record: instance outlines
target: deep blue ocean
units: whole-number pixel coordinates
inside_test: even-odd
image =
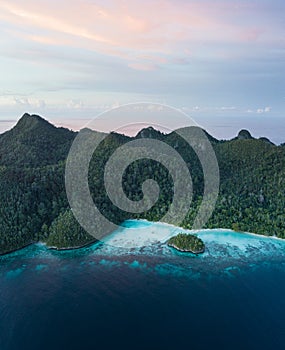
[[[34,245],[0,258],[0,350],[69,349],[247,349],[285,349],[285,242],[277,240],[221,231],[207,231],[200,234],[208,247],[203,256],[179,253],[161,243],[144,248],[127,250],[99,244],[77,250],[61,252],[47,250],[43,245]]]

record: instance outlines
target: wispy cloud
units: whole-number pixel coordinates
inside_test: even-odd
[[[140,65],[153,64],[166,64],[166,59],[160,59],[161,55],[174,56],[179,51],[180,60],[188,49],[196,56],[205,50],[204,45],[213,45],[212,55],[221,51],[218,45],[228,43],[242,45],[259,41],[263,44],[270,40],[277,40],[281,35],[278,31],[278,26],[268,26],[266,22],[262,20],[262,6],[257,3],[253,3],[249,6],[242,0],[239,6],[229,5],[229,1],[192,1],[182,2],[163,0],[157,2],[132,0],[126,1],[111,1],[106,5],[85,0],[53,1],[40,1],[31,0],[23,2],[19,0],[9,1],[1,0],[0,5],[0,19],[12,28],[9,35],[44,45],[56,45],[89,49],[108,55],[113,55],[128,61],[129,67],[133,68]],[[250,21],[250,14],[255,13],[254,20]],[[131,62],[135,56],[139,63]],[[141,58],[144,51],[145,58]]]
[[[284,50],[285,46],[284,29],[284,18],[285,4],[283,0],[161,0],[157,1],[147,0],[97,0],[40,0],[0,0],[0,59],[1,75],[0,112],[5,119],[21,114],[26,109],[32,112],[43,112],[47,115],[69,115],[76,114],[77,118],[93,116],[102,106],[110,106],[116,101],[123,103],[147,100],[170,104],[179,107],[183,106],[189,114],[215,119],[218,115],[230,119],[231,123],[243,115],[250,119],[262,120],[284,115]]]
[[[152,71],[156,69],[158,67],[154,64],[150,63],[131,63],[127,65],[132,68],[137,70],[148,71]]]
[[[268,113],[272,110],[272,108],[268,106],[268,107],[263,108],[259,108],[255,111],[259,114]]]
[[[15,104],[21,106],[25,107],[40,108],[45,108],[46,104],[44,100],[35,98],[28,98],[18,97],[14,97],[13,99]]]

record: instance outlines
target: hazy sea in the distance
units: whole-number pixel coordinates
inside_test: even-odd
[[[122,231],[116,233],[103,245],[95,245],[77,250],[60,252],[47,250],[43,245],[34,245],[0,258],[0,350],[69,349],[236,349],[284,349],[285,339],[285,241],[239,233],[215,230],[211,231],[202,231],[198,234],[205,242],[208,250],[201,256],[179,253],[162,243],[155,243],[146,247],[134,248],[114,247],[108,244],[115,240],[120,243]],[[130,221],[126,225],[136,227],[147,235],[155,230],[169,230],[169,235],[175,234],[176,228],[159,224]]]

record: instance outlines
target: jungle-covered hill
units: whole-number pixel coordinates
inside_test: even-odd
[[[0,135],[0,253],[2,254],[40,240],[60,248],[78,246],[95,240],[82,229],[74,218],[70,210],[66,196],[64,182],[65,161],[72,143],[78,133],[64,128],[57,128],[39,116],[25,113],[14,128]],[[226,141],[216,139],[208,135],[217,156],[220,172],[220,192],[216,208],[206,227],[211,228],[229,228],[241,231],[249,231],[266,235],[275,235],[285,239],[285,145],[276,146],[266,138],[254,139],[247,130],[242,130],[234,139]],[[157,181],[160,187],[159,197],[156,205],[143,214],[129,214],[115,207],[108,197],[104,187],[104,167],[111,154],[120,146],[133,139],[152,138],[163,141],[180,153],[190,170],[194,189],[192,206],[182,225],[187,228],[191,227],[202,199],[204,185],[202,168],[197,156],[182,138],[175,132],[164,134],[150,127],[142,130],[133,138],[111,132],[96,150],[89,167],[89,185],[94,202],[105,216],[114,222],[119,223],[128,218],[145,218],[151,220],[158,220],[167,212],[173,196],[173,182],[166,168],[153,160],[145,159],[132,163],[123,175],[123,188],[127,196],[134,201],[142,199],[142,182],[151,178]]]

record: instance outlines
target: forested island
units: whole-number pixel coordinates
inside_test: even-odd
[[[94,241],[94,237],[85,232],[76,221],[69,206],[65,190],[64,176],[67,155],[77,132],[63,128],[59,128],[37,115],[24,114],[14,128],[0,135],[0,255],[35,242],[45,242],[48,246],[61,249],[82,246]],[[254,139],[248,131],[243,130],[233,140],[218,140],[208,135],[218,160],[220,172],[220,191],[215,210],[204,228],[224,228],[285,238],[285,145],[275,146],[267,138]],[[150,159],[142,159],[131,164],[123,175],[122,183],[125,194],[132,202],[143,199],[142,185],[146,179],[154,179],[158,184],[160,189],[158,201],[150,210],[141,214],[133,214],[127,213],[116,207],[107,195],[104,185],[104,167],[110,156],[116,149],[131,140],[143,138],[151,138],[162,141],[176,150],[184,160],[191,173],[193,184],[193,199],[191,207],[181,226],[187,229],[191,229],[203,197],[204,183],[202,167],[197,156],[185,141],[174,131],[166,135],[150,127],[142,130],[133,138],[113,132],[108,135],[96,150],[89,167],[89,186],[93,201],[107,219],[117,224],[129,219],[146,219],[150,221],[158,221],[167,213],[173,197],[173,181],[167,169],[159,163]]]
[[[179,233],[179,234],[175,236],[170,238],[167,242],[168,246],[172,247],[181,252],[189,252],[197,255],[203,253],[205,250],[205,245],[203,241],[198,237],[196,235],[183,233]]]

